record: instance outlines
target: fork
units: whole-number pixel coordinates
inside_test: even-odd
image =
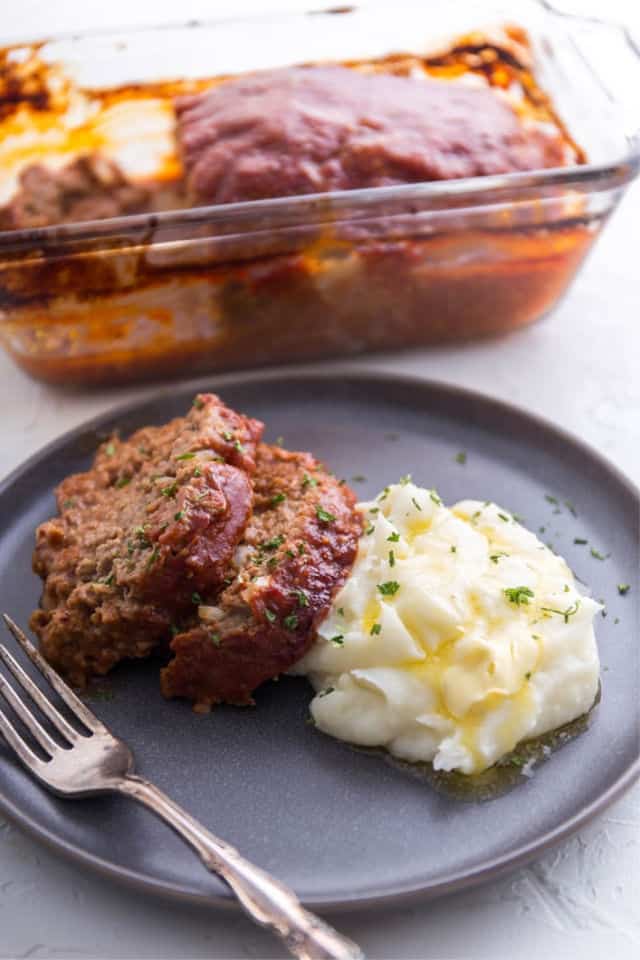
[[[28,675],[6,647],[0,643],[0,658],[22,689],[50,722],[65,746],[52,737],[5,676],[0,672],[0,692],[15,714],[37,743],[46,757],[41,759],[0,709],[0,731],[21,762],[50,791],[64,797],[84,797],[109,793],[123,794],[141,803],[169,825],[198,853],[206,868],[223,879],[251,918],[280,936],[290,953],[301,960],[365,960],[360,948],[303,907],[289,888],[241,856],[236,849],[211,833],[152,783],[134,773],[134,757],[128,746],[113,735],[52,668],[13,620],[4,613],[5,623],[23,650],[84,729],[73,726]]]

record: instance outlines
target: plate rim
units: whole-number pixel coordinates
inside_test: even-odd
[[[387,385],[391,383],[444,394],[468,404],[479,403],[492,409],[494,415],[502,413],[517,417],[569,444],[604,470],[640,505],[640,488],[615,464],[590,444],[570,431],[520,405],[494,397],[486,393],[441,380],[346,363],[329,367],[322,365],[217,374],[149,389],[142,394],[121,402],[63,432],[38,449],[0,481],[0,498],[25,474],[75,438],[123,416],[129,416],[170,393],[187,394],[205,389],[215,391],[276,381],[306,382],[312,380],[323,382],[347,378],[353,382]],[[423,901],[477,886],[500,878],[529,863],[585,826],[614,802],[640,778],[640,750],[635,759],[605,791],[553,830],[477,866],[455,870],[436,882],[407,881],[375,894],[347,894],[336,900],[329,895],[303,899],[304,905],[312,909],[336,913]],[[190,892],[178,883],[157,879],[138,871],[112,863],[59,836],[24,813],[0,789],[0,813],[28,834],[73,863],[87,867],[104,877],[130,888],[186,903],[229,909],[241,909],[232,894]]]

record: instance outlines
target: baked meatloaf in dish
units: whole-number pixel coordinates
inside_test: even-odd
[[[306,652],[314,637],[314,630],[354,562],[360,530],[354,495],[309,455],[260,444],[262,424],[228,409],[214,394],[199,394],[187,415],[166,425],[141,429],[124,442],[116,436],[102,444],[89,471],[66,478],[57,490],[59,515],[37,528],[33,570],[45,581],[40,610],[35,611],[30,622],[46,658],[74,684],[83,687],[92,676],[105,674],[121,660],[145,658],[155,651],[173,656],[161,674],[164,694],[189,698],[199,710],[218,702],[251,703],[251,693],[260,683],[286,670]]]

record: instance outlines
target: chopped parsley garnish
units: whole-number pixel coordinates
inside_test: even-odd
[[[414,497],[413,498],[412,496],[411,501],[413,505],[418,511],[422,512],[422,508]]]
[[[390,568],[395,566],[395,558],[394,551],[390,549],[388,556],[388,560]]]
[[[298,625],[298,618],[296,614],[292,613],[285,617],[283,621],[284,626],[288,630],[295,630]]]
[[[76,504],[76,503],[75,499],[71,498],[72,499],[66,499],[63,503],[63,508],[67,509],[69,508],[73,508]]]
[[[379,496],[377,498],[378,501],[381,502],[385,500],[388,496],[390,490],[389,486],[385,486],[383,490]]]
[[[564,504],[574,517],[578,517],[577,511],[572,501],[568,500],[564,500]]]
[[[271,498],[270,503],[273,507],[285,501],[286,499],[286,495],[280,491]]]
[[[539,533],[545,533],[546,529],[546,527],[545,526],[541,526],[537,529],[539,529]]]
[[[109,576],[103,579],[102,583],[107,586],[113,586],[115,582],[115,574],[111,573]]]
[[[400,536],[398,532],[394,532],[386,538],[388,543],[389,542],[393,542],[391,543],[399,542],[400,538]]]
[[[234,434],[229,431],[224,430],[226,431],[222,431],[222,436],[225,441],[230,442],[235,439],[234,438]]]
[[[371,628],[370,633],[370,635],[379,635],[381,632],[381,624],[379,623],[374,623]]]
[[[517,523],[524,524],[524,519],[521,515],[514,513],[512,515],[512,520]]]
[[[341,607],[339,609],[338,607],[337,613],[342,617],[344,617],[344,609],[345,608]]]
[[[562,616],[566,624],[569,622],[569,618],[577,613],[580,605],[580,601],[576,599],[575,603],[563,610],[559,610],[554,608],[550,608],[542,607],[541,610],[547,613],[554,614]]]
[[[265,608],[265,616],[267,620],[271,623],[275,622],[277,618],[275,613],[271,610],[269,608]]]
[[[412,478],[412,474],[408,474],[400,478],[399,482],[401,486],[403,486],[407,485],[411,482]]]
[[[115,484],[116,488],[122,488],[126,486],[130,483],[132,478],[124,476],[118,479]]]
[[[302,542],[298,546],[298,555],[303,555],[305,552],[305,546]]]
[[[196,397],[193,402],[193,406],[197,409],[202,409],[204,406],[204,401],[198,397]]]
[[[532,674],[531,671],[529,671],[525,673],[525,680],[530,680]]]
[[[266,550],[274,550],[284,543],[285,539],[285,536],[281,534],[275,536],[268,540],[262,542],[261,549]]]
[[[302,481],[302,487],[305,488],[309,486],[316,486],[318,482],[315,478],[311,477],[309,474],[305,474]]]
[[[499,511],[498,516],[501,520],[505,522],[509,522],[512,518],[508,515],[500,512]]]
[[[201,477],[202,475],[202,473],[199,467],[196,467],[196,468],[193,473],[193,476],[196,477]]]
[[[330,641],[333,645],[338,646],[344,646],[344,635],[341,634],[337,634],[331,638]]]
[[[592,547],[590,551],[592,557],[599,560],[603,561],[607,559],[608,555],[603,554],[595,548]]]
[[[465,465],[467,461],[467,455],[465,451],[461,451],[456,454],[454,459],[458,464]]]
[[[285,555],[290,558],[293,559],[295,558],[295,554],[293,550],[289,549],[285,550]]]
[[[530,598],[535,597],[533,592],[528,586],[516,586],[518,587],[506,588],[504,589],[504,593],[509,601],[517,605],[528,605]]]
[[[327,511],[318,504],[317,504],[315,509],[316,515],[319,520],[324,523],[332,523],[337,519],[334,515]]]
[[[307,595],[302,589],[298,589],[294,591],[294,595],[296,596],[299,607],[309,607],[309,600]]]
[[[549,494],[545,494],[545,499],[551,504],[555,505],[559,505],[559,500],[554,496]]]
[[[174,521],[178,522],[179,521],[184,517],[184,511],[179,511],[174,514]]]
[[[430,499],[437,505],[442,505],[442,500],[435,489],[431,489],[429,492]]]
[[[147,562],[146,567],[148,569],[153,566],[159,557],[159,550],[155,546]]]
[[[210,639],[214,646],[219,647],[221,644],[221,638],[219,633],[214,633],[210,634]]]
[[[193,592],[191,598],[193,604],[196,605],[201,605],[202,603],[202,598],[198,592]]]
[[[400,584],[396,581],[388,581],[377,585],[377,589],[382,596],[394,596],[400,588]]]
[[[196,457],[196,453],[192,452],[187,452],[176,457],[176,461],[184,461],[192,459]]]
[[[617,588],[619,595],[623,596],[627,594],[631,589],[630,584],[617,584]]]
[[[105,450],[106,455],[110,457],[114,455],[115,453],[115,445],[111,442],[106,445]]]
[[[496,564],[498,563],[501,557],[506,557],[510,555],[503,551],[498,552],[489,556],[490,561]]]
[[[352,477],[352,482],[364,483],[367,479],[366,476],[365,476],[361,474],[357,474]]]
[[[450,552],[453,553],[457,553],[457,546],[455,545],[451,545],[450,548]]]
[[[161,490],[161,494],[166,497],[171,499],[175,497],[178,491],[178,484],[175,482],[165,487]]]
[[[575,537],[573,542],[577,545],[586,545],[588,542],[588,540],[584,538],[579,538]]]
[[[240,441],[236,439],[233,444],[234,448],[240,453],[244,453],[245,452],[245,448],[244,447]]]

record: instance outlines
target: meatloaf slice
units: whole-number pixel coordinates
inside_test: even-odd
[[[150,208],[150,198],[148,190],[129,181],[117,164],[108,157],[97,153],[79,156],[58,171],[41,164],[33,164],[25,168],[20,176],[19,188],[13,199],[0,213],[1,229],[23,229],[107,218],[143,212]]]
[[[235,551],[250,518],[256,447],[263,425],[229,410],[215,395],[198,395],[187,415],[164,426],[142,428],[123,443],[115,436],[101,445],[90,471],[66,478],[57,489],[59,516],[42,524],[37,531],[33,566],[45,582],[41,608],[30,619],[46,658],[76,685],[83,686],[92,674],[104,674],[123,658],[142,658],[171,637],[172,626],[199,603],[199,592],[220,591]]]
[[[223,203],[264,198],[504,173],[563,165],[566,161],[564,144],[559,133],[526,124],[501,94],[490,88],[443,80],[367,73],[341,66],[311,66],[268,70],[226,81],[206,92],[176,101],[177,138],[185,172],[187,192],[192,203]]]
[[[162,672],[162,690],[167,697],[181,696],[194,701],[197,709],[205,710],[219,701],[241,705],[253,703],[251,694],[259,684],[285,671],[304,654],[313,641],[314,628],[327,611],[335,591],[343,584],[355,558],[361,526],[353,493],[326,471],[312,456],[260,444],[254,481],[254,513],[236,556],[237,575],[220,595],[205,594],[197,611],[183,624],[183,629],[170,644],[175,657]]]

